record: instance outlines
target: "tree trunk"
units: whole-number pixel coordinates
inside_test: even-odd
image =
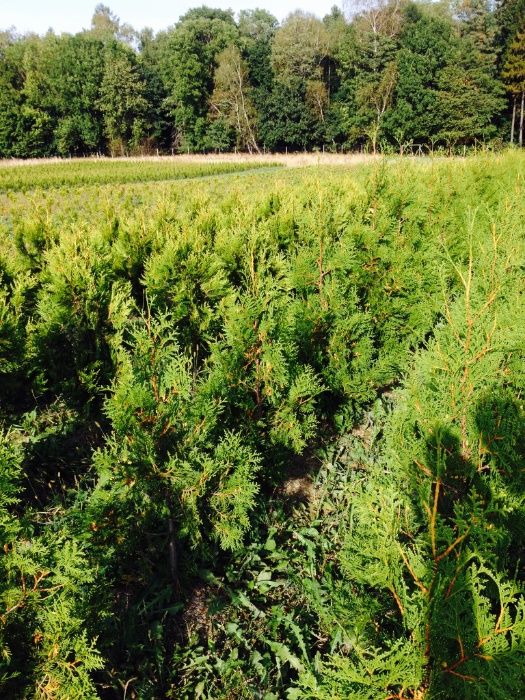
[[[511,133],[510,140],[511,146],[514,142],[515,127],[516,109],[516,95],[514,95],[513,98],[512,123],[511,121]]]
[[[525,92],[521,92],[521,100],[520,121],[520,149],[523,145],[523,109],[525,106]]]

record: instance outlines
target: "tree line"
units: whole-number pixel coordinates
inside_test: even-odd
[[[336,7],[322,19],[298,10],[281,22],[264,9],[242,10],[236,19],[233,12],[203,7],[189,10],[175,25],[156,34],[149,28],[137,32],[101,4],[96,7],[89,29],[76,34],[18,35],[15,30],[0,31],[0,157],[70,156],[103,153],[114,155],[181,152],[344,149],[419,151],[507,141],[523,146],[525,99],[525,0],[455,0],[451,2],[414,2],[407,0],[357,0],[344,11]]]

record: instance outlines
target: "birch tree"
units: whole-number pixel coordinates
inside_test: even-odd
[[[237,146],[250,152],[259,152],[255,130],[256,112],[250,97],[247,66],[236,46],[230,45],[219,54],[217,58],[218,64],[215,73],[215,85],[211,100],[211,117],[222,118],[234,129],[236,134]]]

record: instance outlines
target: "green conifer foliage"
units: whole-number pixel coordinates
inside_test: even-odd
[[[169,316],[156,320],[146,318],[132,327],[130,339],[117,350],[117,373],[111,397],[106,404],[106,411],[114,430],[108,449],[98,454],[97,465],[103,491],[110,489],[109,499],[114,509],[117,505],[129,523],[131,517],[145,517],[149,510],[164,502],[168,520],[174,521],[176,529],[176,547],[184,538],[194,545],[202,536],[204,527],[207,536],[218,538],[225,548],[237,547],[248,524],[247,514],[252,507],[257,490],[255,480],[260,458],[246,446],[239,435],[222,431],[219,425],[222,409],[221,399],[214,396],[210,383],[196,373],[190,357],[179,350]]]
[[[524,682],[525,604],[520,560],[524,509],[521,466],[524,458],[524,413],[520,398],[524,388],[522,372],[512,370],[523,363],[525,349],[521,267],[525,252],[521,235],[495,221],[486,233],[473,218],[469,240],[469,254],[465,265],[450,261],[461,284],[461,292],[451,298],[444,287],[444,317],[433,338],[416,354],[414,365],[386,425],[385,457],[370,466],[368,476],[354,492],[351,527],[341,554],[342,572],[364,605],[369,591],[374,591],[378,608],[372,611],[369,630],[351,646],[347,654],[330,660],[316,681],[314,675],[305,677],[303,697],[407,698],[432,697],[507,698]]]
[[[18,697],[33,688],[35,698],[97,698],[97,693],[91,677],[92,672],[102,667],[103,663],[93,640],[89,639],[82,617],[85,587],[94,581],[94,571],[88,566],[83,549],[64,532],[52,530],[39,536],[29,523],[15,517],[11,509],[21,501],[22,436],[14,432],[1,435],[0,442],[0,541],[3,551],[0,567],[0,599],[2,607],[0,618],[0,682],[7,696]]]
[[[0,170],[2,215],[0,228],[0,695],[10,698],[162,697],[254,700],[255,694],[269,698],[506,698],[519,695],[524,679],[524,535],[525,355],[523,154],[515,152],[460,159],[397,160],[350,169],[324,168],[232,173],[187,165],[188,182],[173,165],[141,163],[78,163]]]

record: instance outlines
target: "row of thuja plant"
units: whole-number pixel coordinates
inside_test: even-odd
[[[24,192],[41,189],[102,185],[112,183],[126,183],[193,179],[256,169],[279,167],[279,163],[251,162],[247,161],[238,163],[232,162],[180,161],[167,159],[147,160],[101,160],[94,159],[80,160],[60,160],[8,165],[0,168],[0,193],[13,192]]]
[[[523,233],[517,209],[510,215],[508,200],[502,204],[503,219],[496,217],[484,236],[473,217],[465,264],[448,261],[460,284],[453,292],[443,288],[443,314],[427,342],[415,352],[402,386],[377,398],[358,427],[338,439],[320,458],[320,467],[306,470],[301,489],[291,500],[276,491],[260,512],[259,538],[247,545],[220,578],[208,574],[208,616],[193,621],[191,645],[180,652],[177,691],[188,697],[342,698],[509,698],[519,692],[524,680],[525,614],[523,555],[524,514],[523,473],[525,450],[523,295]],[[247,683],[265,690],[259,693],[245,690]]]
[[[211,208],[204,183],[182,197],[167,200],[148,222],[130,202],[116,202],[111,217],[91,224],[76,213],[71,221],[12,216],[0,249],[0,359],[3,435],[0,472],[2,544],[1,682],[7,696],[70,697],[273,697],[422,697],[428,692],[490,693],[495,677],[521,653],[518,539],[521,507],[518,483],[521,438],[520,369],[521,161],[517,155],[488,161],[379,165],[361,172],[329,170],[283,176],[278,190],[267,175],[249,175]],[[367,419],[377,439],[352,440],[348,458],[306,480],[306,505],[296,508],[285,487],[294,471],[312,471],[314,448],[354,430]],[[387,414],[369,409],[380,395],[386,405],[407,371],[407,378]],[[521,678],[519,662],[507,677],[507,689]]]

